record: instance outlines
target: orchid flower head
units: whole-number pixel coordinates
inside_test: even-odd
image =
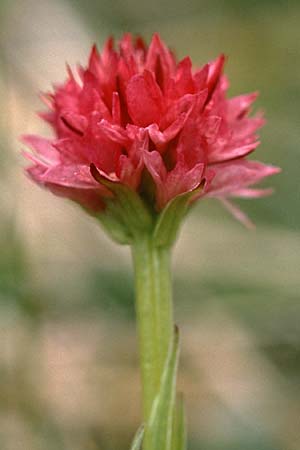
[[[112,38],[108,39],[100,53],[94,44],[86,67],[78,67],[75,73],[67,66],[67,77],[64,83],[55,85],[53,91],[41,96],[48,109],[39,115],[52,127],[54,137],[50,139],[34,135],[23,136],[23,140],[34,152],[25,154],[32,164],[27,168],[27,174],[37,183],[49,189],[54,193],[74,200],[92,214],[101,216],[118,195],[118,187],[134,193],[153,215],[159,215],[176,197],[195,192],[188,201],[209,197],[220,199],[239,219],[244,217],[231,203],[230,197],[258,197],[269,194],[271,190],[252,188],[254,184],[269,176],[279,172],[279,168],[247,159],[259,144],[257,130],[265,123],[261,113],[249,115],[252,104],[257,96],[256,92],[227,99],[228,80],[223,73],[224,54],[200,68],[193,68],[189,56],[179,62],[157,33],[147,46],[141,37],[125,34],[116,47]]]

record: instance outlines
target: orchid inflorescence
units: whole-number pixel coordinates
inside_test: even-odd
[[[24,136],[24,140],[35,152],[25,154],[34,164],[27,169],[29,175],[39,184],[45,186],[56,194],[67,197],[79,203],[92,213],[100,213],[105,209],[107,201],[114,194],[109,186],[122,185],[137,193],[151,211],[158,213],[173,199],[184,193],[196,191],[198,187],[203,187],[191,197],[190,202],[203,197],[214,197],[219,199],[241,218],[245,217],[231,204],[230,197],[259,197],[270,193],[270,189],[253,189],[251,186],[266,177],[278,172],[279,168],[247,159],[248,155],[255,150],[259,143],[256,132],[265,123],[261,113],[249,117],[249,109],[258,94],[254,93],[227,99],[228,82],[223,72],[224,55],[194,71],[189,56],[179,62],[156,33],[148,48],[140,37],[135,39],[128,33],[121,40],[116,51],[112,38],[107,41],[101,54],[93,46],[87,68],[79,66],[76,76],[68,66],[68,79],[62,84],[54,85],[54,93],[45,93],[42,97],[49,109],[40,115],[51,125],[55,137],[48,139],[33,135]]]

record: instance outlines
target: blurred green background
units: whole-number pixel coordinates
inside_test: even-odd
[[[97,0],[1,0],[0,79],[1,104],[0,125],[1,167],[0,214],[0,450],[126,450],[140,419],[140,390],[134,315],[133,282],[129,251],[113,244],[106,238],[93,220],[84,216],[77,206],[39,189],[24,177],[18,137],[21,133],[50,133],[33,112],[42,108],[36,93],[49,89],[52,82],[63,80],[66,60],[73,66],[78,62],[85,63],[91,43],[95,41],[101,46],[109,33],[118,37],[125,31],[140,33],[148,39],[157,30],[180,58],[189,54],[197,66],[223,52],[228,56],[226,71],[231,79],[230,95],[258,90],[262,93],[256,105],[265,110],[268,123],[261,132],[262,144],[254,157],[283,167],[283,173],[267,181],[277,190],[274,197],[240,203],[257,225],[256,231],[250,232],[237,223],[214,201],[204,201],[198,204],[185,225],[174,253],[174,281],[176,320],[182,329],[182,348],[179,384],[185,395],[188,410],[190,450],[300,450],[300,210],[299,206],[300,130],[300,5],[299,1],[261,0],[193,0],[186,2],[175,0]]]

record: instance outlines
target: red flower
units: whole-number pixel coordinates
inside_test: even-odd
[[[36,153],[26,155],[35,163],[26,170],[36,182],[49,188],[55,193],[75,200],[92,212],[101,211],[105,206],[107,197],[113,196],[104,179],[128,186],[156,211],[162,210],[170,200],[182,193],[189,192],[202,185],[203,189],[199,195],[219,198],[230,208],[227,197],[260,197],[270,191],[253,189],[249,187],[266,177],[278,172],[278,168],[245,159],[259,145],[255,131],[265,123],[260,114],[250,118],[248,112],[257,94],[249,94],[230,99],[226,99],[227,81],[223,73],[224,55],[194,71],[189,56],[179,62],[156,34],[147,48],[141,38],[134,39],[127,33],[120,42],[118,50],[114,49],[112,38],[108,40],[101,54],[93,46],[87,68],[78,67],[78,80],[68,67],[68,78],[64,84],[55,86],[54,92],[43,97],[50,110],[40,115],[53,127],[55,137],[49,140],[38,136],[25,136],[24,140]]]

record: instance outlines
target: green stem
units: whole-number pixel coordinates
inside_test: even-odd
[[[151,236],[143,236],[136,240],[132,247],[135,274],[136,296],[136,305],[140,351],[142,382],[143,408],[145,422],[148,422],[153,401],[158,391],[161,377],[173,330],[173,322],[172,299],[170,267],[170,249],[163,247],[155,247]]]

